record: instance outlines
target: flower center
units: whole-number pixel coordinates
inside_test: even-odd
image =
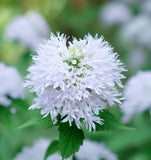
[[[81,68],[80,64],[82,59],[84,59],[84,56],[80,56],[78,57],[74,57],[67,60],[62,61],[66,63],[70,66],[72,66],[79,69],[80,68]]]

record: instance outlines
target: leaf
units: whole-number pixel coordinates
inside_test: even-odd
[[[79,150],[81,144],[82,145],[83,143],[84,135],[82,130],[77,128],[75,124],[71,124],[73,125],[71,126],[70,127],[68,123],[60,123],[59,130],[59,139],[61,154],[63,158],[67,158],[71,156],[73,154]]]
[[[45,156],[44,160],[45,160],[51,155],[57,151],[59,151],[59,141],[55,140],[51,143],[49,144],[51,145],[49,145],[45,154]]]
[[[12,102],[11,107],[15,107],[13,108],[19,109],[19,108],[23,110],[27,110],[29,106],[29,105],[25,100],[21,99],[14,99],[10,97],[9,98]]]
[[[107,130],[134,130],[134,128],[128,127],[120,123],[120,121],[111,113],[107,110],[103,110],[103,111],[99,113],[99,117],[104,120],[103,123],[104,121],[103,125],[101,125],[97,123],[95,123],[96,125],[96,131]]]
[[[12,122],[11,121],[11,116],[10,118],[11,114],[8,108],[1,106],[0,107],[0,126],[1,126],[11,129]]]
[[[32,126],[33,126],[37,123],[37,119],[35,118],[30,120],[29,120],[23,124],[18,127],[18,129],[21,129],[26,128]]]
[[[23,129],[24,128],[33,126],[45,128],[49,128],[53,127],[53,123],[50,116],[48,116],[44,118],[41,117],[43,116],[39,116],[37,117],[36,117],[26,122],[18,127],[19,129]]]

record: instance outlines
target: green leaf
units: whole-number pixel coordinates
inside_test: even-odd
[[[120,123],[120,121],[111,113],[107,110],[103,110],[103,111],[99,113],[99,117],[104,120],[103,123],[103,125],[101,125],[97,123],[95,123],[96,125],[96,131],[107,130],[112,130],[110,131],[117,130],[134,130],[134,128],[128,127]]]
[[[45,156],[44,160],[45,160],[51,155],[57,151],[59,151],[59,141],[58,140],[54,140],[51,144],[50,142],[50,145],[49,145],[45,154]]]
[[[5,129],[5,127],[11,129],[12,122],[11,121],[11,114],[8,108],[1,106],[0,107],[0,128],[2,125]]]
[[[23,110],[27,110],[29,106],[29,105],[25,100],[21,99],[12,99],[10,96],[9,98],[12,102],[11,107],[18,108],[16,109],[21,108]]]
[[[71,156],[73,154],[79,150],[81,144],[82,145],[83,143],[84,135],[82,130],[77,128],[75,124],[71,124],[73,125],[71,126],[70,127],[68,123],[60,123],[59,130],[59,139],[61,154],[63,158],[67,158]]]
[[[34,118],[30,120],[29,120],[23,124],[18,127],[19,129],[23,129],[24,128],[33,126],[45,128],[49,128],[53,127],[53,123],[50,116],[48,116],[44,118],[41,117],[43,116],[39,116]]]

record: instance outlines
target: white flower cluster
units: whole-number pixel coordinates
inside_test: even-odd
[[[116,102],[120,103],[120,97],[121,95],[116,88],[116,84],[122,87],[121,80],[124,76],[120,73],[125,70],[124,69],[121,62],[117,58],[117,53],[114,53],[112,48],[110,47],[108,43],[104,41],[102,37],[98,38],[96,35],[94,38],[90,35],[87,36],[83,39],[78,40],[74,38],[73,43],[69,42],[68,46],[66,45],[67,41],[66,37],[63,35],[57,35],[51,34],[50,40],[43,44],[41,46],[37,51],[37,55],[33,56],[34,64],[28,69],[29,73],[25,86],[31,88],[31,91],[36,93],[38,97],[35,99],[35,103],[29,109],[42,108],[41,113],[46,116],[50,114],[53,121],[55,124],[57,121],[57,115],[61,115],[62,121],[63,122],[69,121],[70,126],[73,120],[79,129],[83,122],[90,131],[92,126],[95,130],[95,122],[102,124],[101,119],[97,116],[102,108],[105,108],[108,103],[111,107]]]
[[[102,24],[106,26],[111,26],[121,24],[128,21],[132,16],[132,14],[127,5],[123,3],[117,2],[109,2],[111,3],[107,3],[104,7],[100,9],[100,24]]]
[[[103,158],[106,160],[116,160],[118,159],[117,156],[113,153],[107,148],[105,146],[103,143],[92,142],[87,140],[85,140],[83,146],[82,145],[78,153],[75,154],[76,158],[79,160],[97,160]],[[14,159],[12,160],[43,160],[47,148],[50,143],[50,141],[46,139],[39,139],[39,140],[35,142],[35,144],[31,147],[25,147],[23,148],[21,153],[18,153]],[[56,153],[48,157],[47,160],[62,160],[62,159],[59,152]],[[65,160],[72,160],[72,156],[69,158]]]
[[[120,34],[125,40],[133,42],[135,44],[151,48],[151,44],[150,46],[151,40],[151,18],[147,15],[141,15],[137,16],[133,19],[127,24],[125,25],[120,33]]]
[[[16,157],[12,160],[43,160],[48,146],[49,146],[50,142],[49,140],[45,139],[39,139],[39,140],[35,142],[33,146],[29,147],[24,147],[22,150],[22,152],[17,154]],[[47,158],[47,160],[62,160],[62,158],[60,154],[58,153],[56,153],[52,155]],[[71,160],[69,157],[68,160]]]
[[[127,56],[128,56],[127,59],[128,63],[128,67],[130,67],[132,69],[136,69],[141,68],[148,62],[148,58],[147,54],[143,49],[139,48],[135,48],[131,50]]]
[[[145,2],[142,2],[142,6],[141,7],[143,12],[144,12],[151,15],[151,0],[145,0]]]
[[[78,160],[97,160],[101,159],[110,160],[118,160],[117,155],[116,155],[113,153],[107,148],[106,147],[104,143],[93,142],[88,140],[85,140],[78,153],[75,154],[76,158],[78,158]]]
[[[142,0],[117,0],[122,3],[132,4],[136,4],[140,1]]]
[[[20,98],[24,98],[24,90],[23,90],[21,78],[19,74],[15,68],[13,67],[8,67],[6,66],[2,63],[0,63],[0,105],[7,106],[9,106],[11,104],[11,100],[6,96],[9,96],[15,99]]]
[[[127,84],[124,91],[125,101],[123,104],[122,109],[123,114],[124,112],[123,118],[123,122],[129,122],[132,118],[134,114],[141,113],[145,111],[146,110],[151,108],[151,71],[140,71],[142,72],[138,72],[134,77],[130,78],[130,79]]]
[[[7,39],[19,41],[21,43],[29,47],[34,50],[37,48],[38,44],[42,42],[43,39],[47,39],[49,35],[49,31],[50,32],[48,24],[46,22],[40,14],[33,11],[29,11],[24,15],[22,15],[15,17],[15,19],[5,28],[4,35]]]

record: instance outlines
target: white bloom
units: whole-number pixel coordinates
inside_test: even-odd
[[[126,5],[126,4],[118,2],[111,2],[107,4],[102,8],[100,10],[100,24],[102,24],[106,26],[111,26],[123,23],[128,21],[132,16],[131,12],[127,6]]]
[[[7,106],[9,106],[11,104],[11,100],[6,96],[10,96],[10,97],[15,99],[20,98],[24,98],[24,92],[23,90],[21,78],[19,74],[15,68],[13,67],[8,67],[6,66],[2,63],[0,63],[0,105]]]
[[[78,159],[79,160],[97,160],[101,159],[110,160],[118,160],[117,156],[113,153],[107,148],[105,146],[103,143],[94,142],[87,140],[85,140],[79,151],[79,153],[78,151],[75,155]]]
[[[85,140],[83,146],[81,146],[79,152],[78,151],[75,155],[78,160],[97,160],[103,158],[106,160],[116,160],[118,159],[116,155],[113,153],[107,148],[105,146],[103,143],[94,142],[87,140]],[[48,146],[49,146],[50,142],[49,140],[45,139],[38,139],[40,140],[36,141],[32,147],[24,147],[21,152],[20,154],[19,152],[13,160],[43,160]],[[61,156],[59,152],[56,152],[56,153],[48,157],[47,160],[62,160]],[[69,158],[65,160],[72,160],[72,156]]]
[[[129,4],[136,4],[140,2],[140,0],[120,0],[118,1],[123,2]]]
[[[32,11],[30,11],[25,14],[26,15],[22,15],[15,17],[15,19],[5,28],[4,35],[7,39],[19,41],[21,43],[31,48],[32,49],[36,49],[39,43],[41,43],[43,39],[47,39],[49,35],[49,27],[45,20],[43,18],[40,14]]]
[[[36,93],[38,97],[35,99],[35,103],[29,109],[42,108],[41,113],[46,116],[50,114],[55,124],[57,120],[56,116],[60,114],[64,122],[69,120],[70,126],[73,120],[79,128],[84,122],[91,131],[91,127],[95,128],[94,122],[101,123],[101,119],[96,116],[103,107],[104,109],[108,103],[111,107],[116,102],[120,103],[119,98],[120,94],[115,87],[117,83],[121,88],[121,79],[125,77],[120,73],[124,70],[121,62],[117,58],[117,53],[113,53],[112,49],[107,42],[104,41],[102,37],[100,38],[97,37],[93,38],[90,34],[83,39],[78,40],[74,38],[73,43],[69,42],[69,46],[66,45],[67,41],[65,35],[60,35],[56,36],[52,33],[50,39],[37,50],[37,55],[33,57],[34,64],[28,69],[29,73],[25,86],[31,88],[31,91]]]
[[[149,16],[145,15],[139,15],[126,25],[125,25],[120,34],[121,36],[122,34],[123,38],[134,43],[145,46],[149,46],[151,48],[151,19]]]
[[[32,147],[24,147],[22,150],[22,152],[17,154],[16,157],[12,160],[43,160],[48,146],[49,146],[50,142],[49,140],[45,139],[38,139],[40,140],[36,141]],[[56,153],[52,155],[47,158],[47,160],[62,160],[62,158],[60,154],[58,153]],[[71,158],[68,158],[68,160],[71,160]]]
[[[150,109],[151,105],[151,71],[144,71],[139,72],[129,80],[126,86],[124,91],[125,101],[123,104],[122,109],[123,114],[124,112],[123,118],[123,122],[129,122],[132,118],[134,114],[141,113],[148,109]]]
[[[142,12],[143,10],[146,14],[147,13],[151,14],[151,0],[144,0],[146,1],[142,3]]]
[[[128,66],[130,66],[132,68],[137,69],[144,66],[148,61],[148,59],[147,54],[144,52],[145,51],[139,48],[134,48],[128,55]]]

